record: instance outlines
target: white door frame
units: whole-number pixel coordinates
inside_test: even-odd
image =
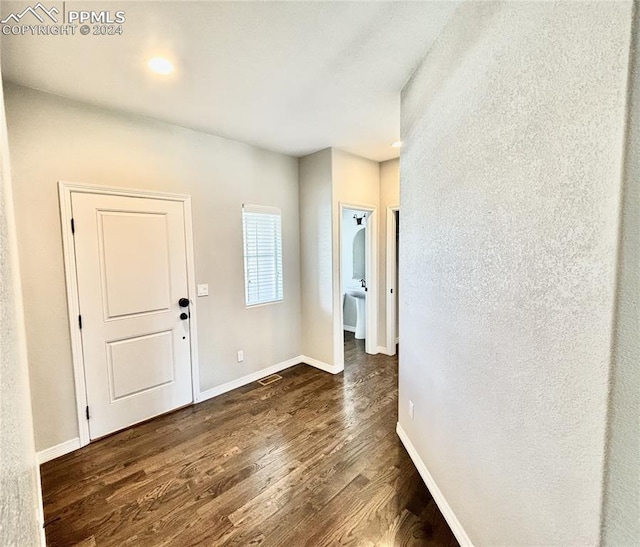
[[[365,342],[365,351],[369,354],[378,354],[377,345],[378,288],[378,249],[377,206],[369,204],[340,201],[338,211],[338,259],[337,278],[334,282],[334,301],[339,311],[333,315],[338,319],[334,323],[334,336],[336,363],[344,365],[343,318],[344,312],[342,302],[342,221],[344,209],[354,209],[368,212],[366,231],[366,256],[365,265],[366,279],[368,291],[365,303],[367,332]]]
[[[396,325],[397,274],[396,261],[397,244],[396,246],[396,224],[395,213],[400,211],[399,205],[387,206],[386,217],[386,291],[386,355],[395,355],[397,340],[395,325]]]
[[[192,402],[197,401],[199,393],[199,378],[196,301],[197,296],[195,283],[194,250],[192,227],[191,196],[161,192],[113,187],[107,187],[90,184],[58,181],[62,232],[63,249],[72,355],[75,385],[76,403],[80,445],[84,446],[90,443],[89,423],[86,418],[87,396],[85,377],[85,366],[83,357],[81,331],[78,322],[80,313],[76,269],[76,257],[73,236],[71,229],[72,209],[72,193],[83,193],[155,199],[183,202],[184,213],[187,271],[188,297],[192,304],[190,308],[190,335]]]

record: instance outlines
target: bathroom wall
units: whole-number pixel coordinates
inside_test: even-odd
[[[599,545],[603,479],[619,235],[624,128],[632,2],[467,2],[460,7],[402,93],[401,220],[401,342],[399,390],[399,424],[418,464],[431,474],[458,534],[477,545]],[[637,451],[637,436],[624,440],[624,428],[638,415],[623,414],[612,450],[624,459]],[[611,509],[634,502],[619,490]],[[638,464],[634,458],[620,462],[619,471]],[[626,255],[637,271],[637,253]],[[413,420],[408,413],[410,399],[416,405]],[[615,400],[626,400],[621,385]],[[631,371],[622,361],[623,379]]]

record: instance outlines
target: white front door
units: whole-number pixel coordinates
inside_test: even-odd
[[[187,267],[184,211],[182,202],[159,199],[73,192],[71,200],[75,231],[74,238],[84,367],[87,394],[90,438],[95,439],[192,402],[189,308],[179,305],[180,298],[187,298]]]

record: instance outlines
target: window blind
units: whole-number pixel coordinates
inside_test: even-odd
[[[280,209],[269,207],[244,204],[242,210],[245,278],[245,301],[247,306],[276,302],[283,300],[282,247],[281,218]]]

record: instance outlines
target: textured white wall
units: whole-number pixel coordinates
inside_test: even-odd
[[[299,159],[299,167],[300,250],[302,330],[302,354],[333,366],[334,348],[333,323],[334,310],[333,291],[332,254],[332,156],[330,148]]]
[[[625,183],[623,196],[617,305],[613,368],[611,376],[610,406],[603,514],[603,545],[612,547],[637,545],[640,541],[640,315],[639,307],[640,295],[640,41],[638,35],[640,24],[640,14],[637,10],[634,19],[629,112],[625,169]]]
[[[78,436],[77,427],[56,181],[61,180],[192,194],[196,283],[209,283],[209,296],[197,299],[201,390],[206,390],[300,354],[300,306],[298,176],[296,159],[217,137],[145,119],[113,113],[24,88],[8,86],[7,114],[13,166],[18,236],[21,261],[37,449],[42,450]],[[245,309],[242,239],[241,206],[243,202],[276,206],[282,209],[284,284],[284,303]],[[244,349],[244,363],[236,363],[236,350]]]
[[[605,436],[621,182],[621,166],[631,9],[631,2],[479,3],[463,4],[405,89],[402,98],[401,214],[401,326],[399,421],[472,541],[478,545],[594,545],[599,543]],[[415,402],[415,420],[408,419],[408,399]]]
[[[41,512],[40,501],[37,491],[39,485],[34,445],[26,348],[15,223],[4,104],[2,90],[0,85],[0,334],[0,546],[32,546],[41,545],[43,523],[39,522]]]

